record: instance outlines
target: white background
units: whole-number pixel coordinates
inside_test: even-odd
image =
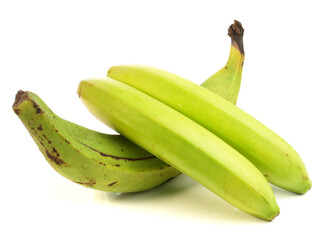
[[[320,183],[319,134],[319,100],[320,76],[319,26],[320,18],[316,1],[222,1],[218,4],[213,1],[66,1],[20,1],[8,0],[0,2],[0,25],[1,133],[1,158],[0,177],[2,195],[0,199],[1,239],[182,239],[196,238],[207,239],[277,239],[282,238],[319,239],[319,187]],[[230,40],[227,35],[227,29],[234,19],[241,21],[245,29],[244,41],[246,56],[238,106],[265,124],[289,142],[297,151],[305,162],[313,183],[312,189],[302,197],[272,186],[282,213],[270,223],[243,213],[220,199],[200,185],[186,176],[181,176],[151,191],[132,194],[118,194],[106,193],[85,188],[67,180],[54,171],[44,159],[26,130],[11,109],[15,94],[20,89],[35,92],[61,117],[92,129],[104,132],[112,132],[89,113],[78,99],[76,89],[80,80],[92,77],[103,77],[111,65],[138,63],[154,66],[174,73],[199,84],[224,65],[229,55]]]

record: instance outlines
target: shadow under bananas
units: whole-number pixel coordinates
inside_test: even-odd
[[[104,204],[112,204],[118,206],[132,208],[139,211],[151,211],[166,216],[203,221],[223,222],[232,224],[237,223],[266,223],[266,222],[243,212],[232,206],[186,175],[183,174],[169,181],[168,181],[153,189],[147,191],[134,193],[114,193],[95,191],[95,200]]]

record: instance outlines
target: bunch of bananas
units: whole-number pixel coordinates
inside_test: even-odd
[[[109,135],[90,130],[60,118],[34,93],[26,91],[18,91],[13,107],[14,111],[22,121],[44,156],[53,168],[63,176],[74,182],[94,189],[112,192],[136,192],[151,189],[182,173],[191,177],[234,206],[259,218],[270,221],[279,214],[279,209],[273,192],[268,182],[292,192],[303,194],[311,188],[311,182],[306,169],[301,159],[294,149],[278,135],[246,113],[235,106],[240,88],[244,57],[243,40],[243,29],[240,22],[236,21],[228,28],[228,34],[231,38],[231,47],[228,62],[224,67],[199,86],[187,80],[168,72],[143,65],[127,65],[111,67],[105,78],[80,81],[78,89],[79,97],[92,114],[121,135]]]

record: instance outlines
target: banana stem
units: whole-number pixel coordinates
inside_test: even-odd
[[[228,35],[231,39],[232,43],[232,45],[240,51],[241,55],[245,55],[244,50],[243,44],[243,40],[244,30],[241,23],[239,21],[235,20],[234,19],[234,23],[231,25],[230,26],[228,30]]]
[[[241,84],[242,72],[245,54],[244,55],[243,39],[244,29],[239,21],[234,20],[234,23],[229,27],[228,31],[228,35],[231,39],[231,44],[229,56],[228,60],[225,66],[216,73],[211,76],[204,82],[200,85],[216,93],[227,100],[234,104],[236,104]]]

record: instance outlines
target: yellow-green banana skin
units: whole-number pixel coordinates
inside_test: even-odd
[[[192,82],[171,73],[155,68],[142,65],[124,65],[120,66],[111,67],[108,72],[109,77],[129,85],[164,103],[198,123],[219,137],[242,154],[256,166],[264,175],[273,184],[290,191],[302,194],[311,189],[311,182],[304,164],[299,156],[293,148],[283,139],[264,125],[251,116],[216,94]]]
[[[231,103],[236,104],[240,88],[242,73],[242,64],[245,56],[241,54],[238,49],[233,46],[231,46],[229,59],[226,65],[200,85],[223,97]],[[230,87],[228,88],[224,86]]]
[[[106,78],[102,79],[93,79],[79,82],[78,95],[85,105],[97,118],[149,152],[191,177],[233,205],[250,214],[266,220],[271,220],[279,214],[279,209],[271,188],[265,178],[251,163],[235,150],[213,134],[193,121],[164,104],[149,96],[131,87],[113,79]]]
[[[38,146],[40,150],[46,159],[55,170],[63,176],[72,181],[86,187],[111,192],[135,192],[147,190],[155,187],[168,180],[180,174],[180,172],[123,137],[118,135],[109,135],[96,132],[67,121],[60,118],[52,112],[46,104],[34,93],[19,91],[13,109],[23,123]]]

